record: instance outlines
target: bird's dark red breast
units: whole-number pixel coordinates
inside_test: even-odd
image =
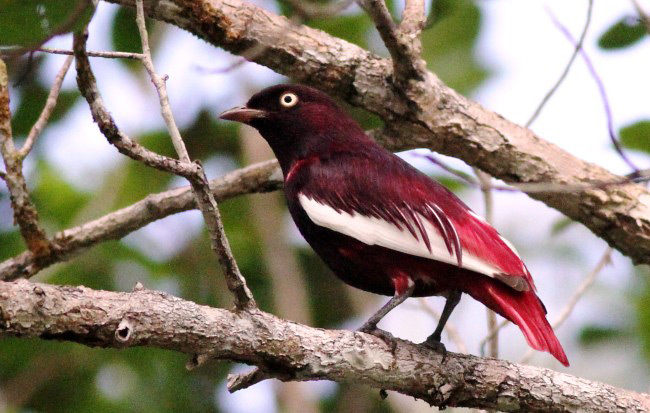
[[[513,246],[452,193],[370,139],[358,124],[324,93],[304,86],[278,85],[262,91],[252,97],[245,107],[226,112],[225,118],[244,122],[258,129],[277,156],[285,177],[285,193],[290,213],[304,238],[340,279],[353,286],[377,294],[391,295],[403,292],[411,282],[415,284],[414,296],[442,295],[451,290],[463,291],[519,326],[532,348],[551,352],[562,364],[569,365],[566,356],[545,316],[545,309],[536,294],[533,279]]]

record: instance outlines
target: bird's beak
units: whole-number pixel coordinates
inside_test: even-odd
[[[239,106],[222,112],[219,116],[221,119],[235,121],[243,123],[248,124],[253,120],[266,117],[267,114],[268,113],[262,110],[252,109],[245,106]]]

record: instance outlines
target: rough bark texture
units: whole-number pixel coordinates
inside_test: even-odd
[[[239,0],[162,0],[146,3],[146,12],[150,17],[171,23],[234,53],[243,53],[254,47],[260,48],[252,59],[300,82],[312,85],[381,116],[388,127],[373,134],[381,143],[393,150],[422,147],[459,158],[507,182],[518,183],[543,182],[561,184],[618,182],[621,178],[600,167],[577,158],[537,136],[529,130],[513,123],[448,88],[434,74],[427,72],[421,81],[411,81],[407,88],[394,87],[391,62],[321,31],[294,24],[285,18]],[[650,193],[640,185],[627,184],[570,193],[536,193],[530,195],[582,223],[636,263],[650,263]],[[133,6],[133,0],[107,0],[116,3]]]
[[[394,355],[383,341],[373,336],[357,332],[318,329],[283,320],[258,310],[236,312],[203,306],[158,292],[137,288],[131,293],[99,291],[81,287],[56,286],[20,280],[12,283],[0,282],[0,338],[12,336],[72,341],[92,346],[121,348],[135,346],[152,346],[181,352],[191,355],[203,355],[267,367],[291,380],[327,379],[342,382],[351,381],[381,389],[393,390],[422,399],[436,406],[459,406],[496,409],[505,411],[602,412],[638,412],[650,410],[650,396],[624,390],[546,369],[513,364],[506,361],[449,353],[444,361],[438,353],[399,339]]]

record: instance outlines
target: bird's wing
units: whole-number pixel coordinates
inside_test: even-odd
[[[377,245],[408,254],[452,264],[498,279],[516,290],[523,291],[534,287],[531,276],[512,245],[498,234],[496,230],[475,214],[451,192],[398,158],[391,155],[380,160],[355,158],[338,160],[337,165],[318,165],[312,169],[311,184],[304,187],[297,195],[297,200],[308,216],[315,224],[349,236],[369,245]]]

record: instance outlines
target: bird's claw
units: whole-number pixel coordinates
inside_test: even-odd
[[[445,345],[439,340],[429,337],[427,340],[422,343],[425,347],[427,347],[436,352],[442,355],[442,362],[444,363],[446,359],[447,353],[447,351]]]
[[[384,330],[379,329],[376,325],[372,325],[367,323],[360,328],[356,331],[365,333],[370,334],[381,339],[389,347],[392,354],[394,355],[397,346],[397,342],[392,334]]]

